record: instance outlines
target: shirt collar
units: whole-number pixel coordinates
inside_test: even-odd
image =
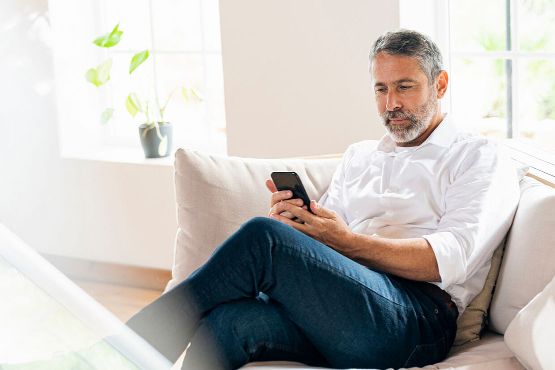
[[[453,122],[448,118],[447,114],[442,121],[434,130],[426,140],[419,146],[421,147],[429,144],[447,148],[453,143],[456,137],[457,131],[455,126]],[[390,136],[389,134],[385,134],[380,140],[377,146],[378,150],[386,152],[390,152],[394,151],[395,147],[397,146],[394,140]]]

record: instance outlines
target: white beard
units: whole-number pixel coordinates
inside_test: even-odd
[[[417,108],[416,112],[414,113],[410,111],[404,112],[392,112],[386,111],[381,115],[386,129],[393,140],[398,143],[404,143],[413,141],[421,135],[429,126],[431,124],[432,118],[437,108],[437,100],[430,96],[425,104]],[[388,122],[387,120],[395,117],[409,120],[409,124],[399,127]]]

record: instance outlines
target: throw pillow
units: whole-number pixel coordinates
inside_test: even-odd
[[[555,369],[555,352],[553,349],[553,343],[555,336],[555,276],[549,284],[522,309],[518,313],[510,323],[505,333],[504,340],[508,347],[515,355],[522,364],[528,369]]]
[[[555,189],[540,183],[527,176],[521,183],[521,199],[513,223],[509,232],[497,283],[491,304],[489,328],[500,334],[504,334],[506,329],[519,310],[528,304],[532,298],[542,290],[555,274],[555,234],[552,229],[555,222]]]
[[[491,260],[491,266],[482,290],[470,303],[457,321],[457,331],[454,343],[456,346],[480,339],[480,334],[485,325],[485,320],[487,316],[489,306],[492,299],[493,290],[497,279],[504,249],[505,240],[496,248]]]

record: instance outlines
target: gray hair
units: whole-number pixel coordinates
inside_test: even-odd
[[[382,35],[375,41],[370,54],[370,64],[381,51],[391,55],[399,55],[413,57],[417,59],[422,70],[426,75],[431,85],[442,69],[442,55],[437,45],[428,37],[421,33],[415,31],[402,29],[397,31],[389,32]]]

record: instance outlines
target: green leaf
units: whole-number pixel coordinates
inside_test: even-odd
[[[148,49],[138,53],[133,56],[130,63],[129,70],[129,74],[130,74],[149,57],[149,53]]]
[[[110,33],[104,35],[97,38],[93,41],[94,44],[100,47],[109,48],[114,46],[118,44],[120,41],[123,31],[119,31],[119,22]]]
[[[127,110],[133,118],[134,117],[142,110],[142,106],[138,97],[136,93],[132,93],[130,94],[129,94],[126,100],[125,105]]]
[[[96,69],[95,68],[91,68],[87,70],[85,76],[86,80],[93,84],[97,87],[101,85],[99,81],[98,80],[98,74]]]
[[[85,75],[86,79],[97,87],[101,86],[110,80],[110,73],[112,65],[112,59],[109,59],[99,65],[95,68],[91,68],[87,71]]]
[[[108,123],[108,121],[112,118],[114,111],[114,109],[112,108],[107,108],[102,112],[101,117],[101,123],[104,124]]]
[[[98,80],[103,84],[110,80],[110,73],[112,65],[112,60],[111,58],[97,66]]]

